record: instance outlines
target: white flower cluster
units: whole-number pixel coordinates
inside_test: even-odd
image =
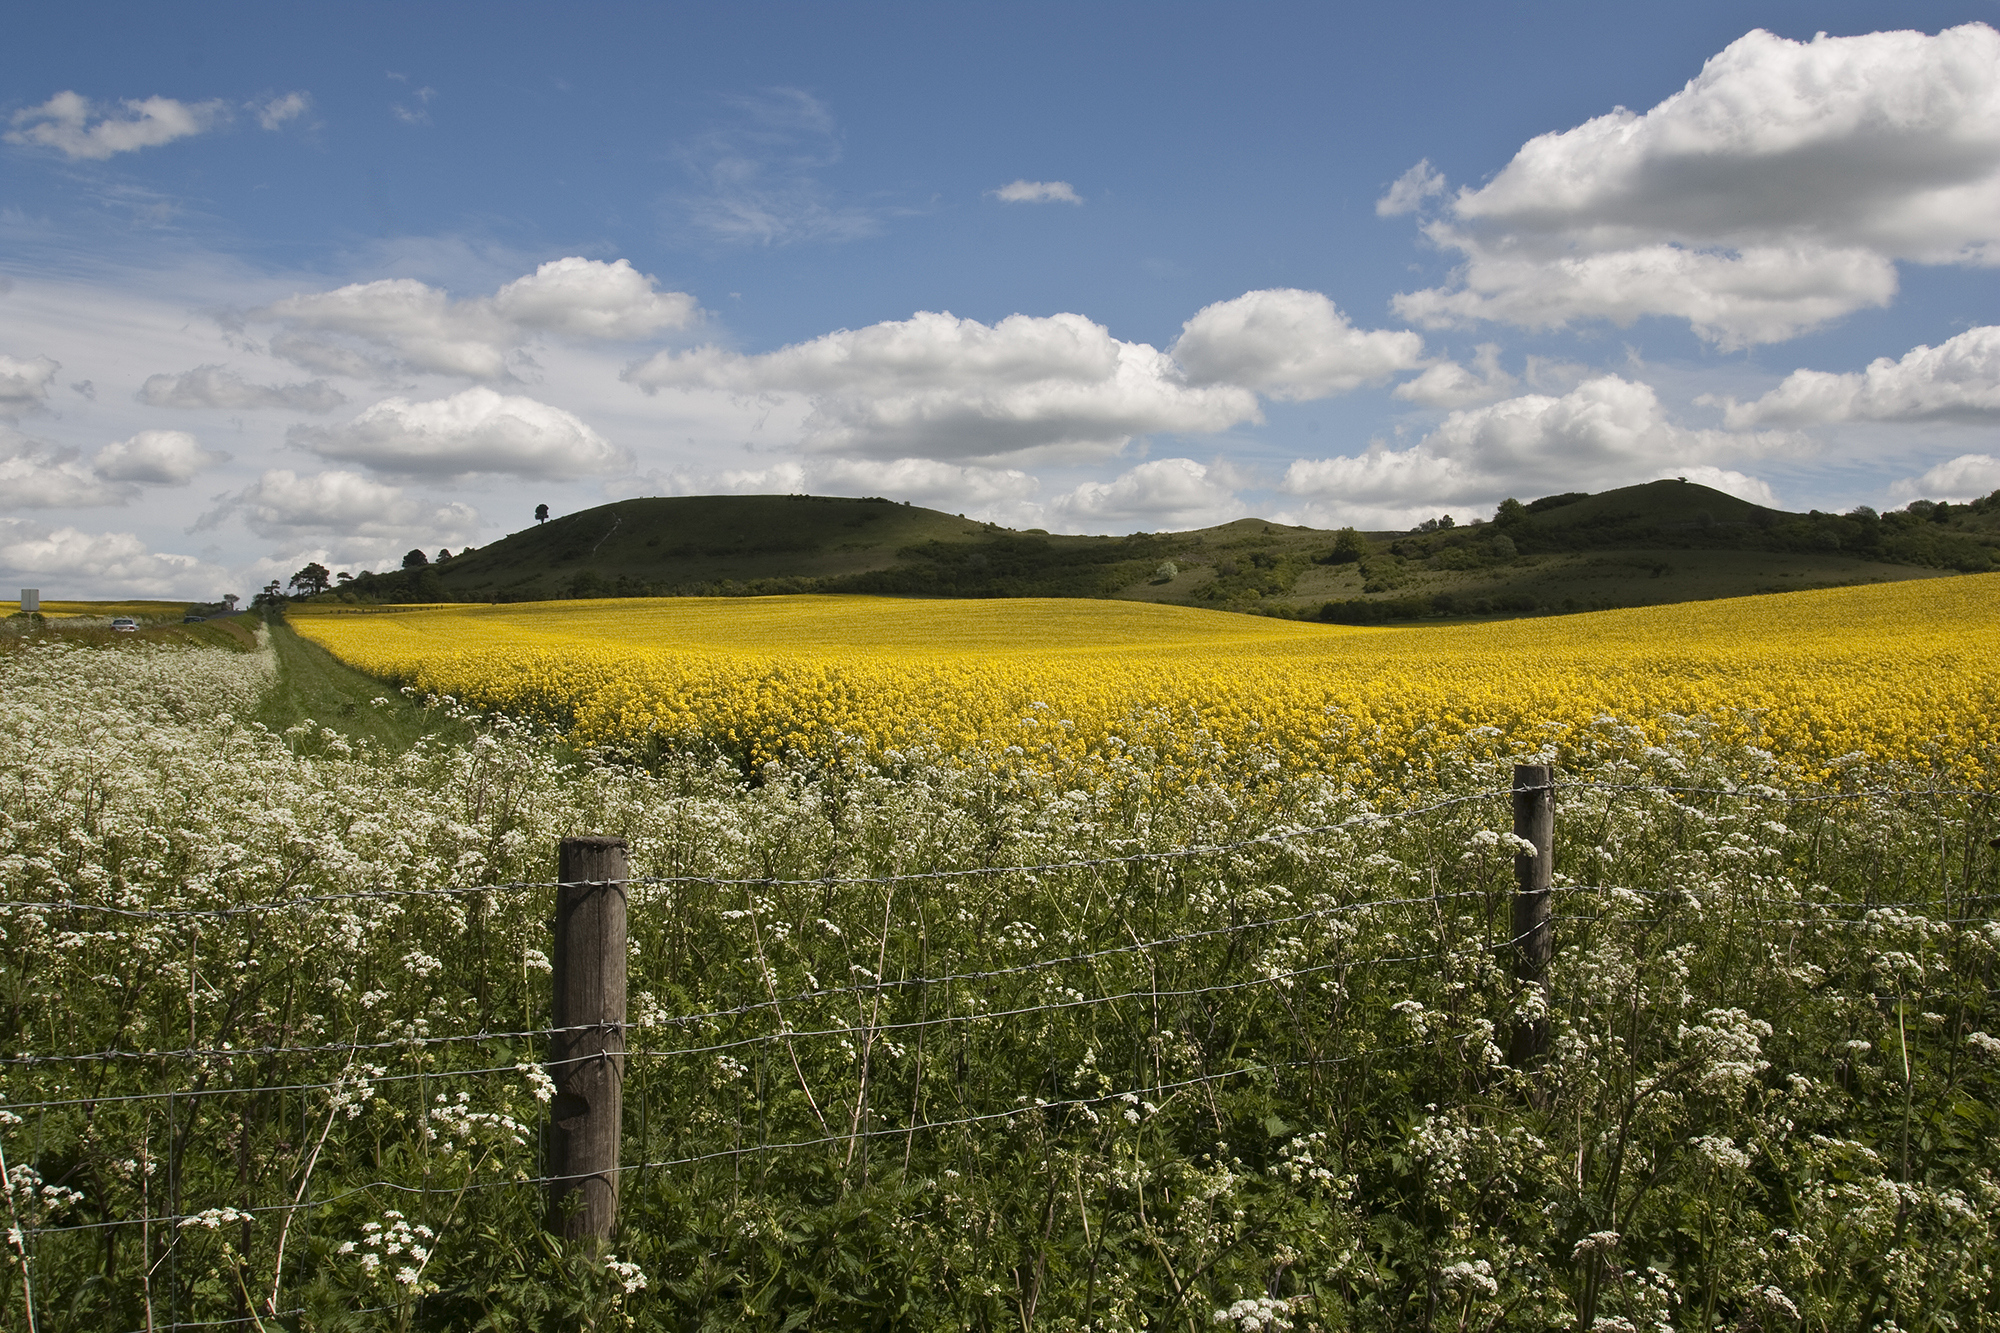
[[[1714,1135],[1705,1135],[1691,1139],[1689,1145],[1697,1157],[1716,1170],[1727,1172],[1742,1172],[1748,1170],[1751,1160],[1749,1155],[1730,1138]]]
[[[329,1092],[329,1109],[350,1119],[358,1119],[377,1093],[373,1081],[387,1075],[386,1067],[373,1064],[357,1063],[338,1076]]]
[[[524,1075],[528,1082],[532,1094],[536,1101],[545,1104],[551,1102],[557,1092],[555,1082],[543,1066],[536,1064],[520,1063],[515,1065],[515,1071]]]
[[[1702,1062],[1695,1079],[1702,1092],[1715,1096],[1739,1096],[1770,1066],[1762,1058],[1761,1042],[1772,1035],[1772,1026],[1737,1008],[1707,1010],[1701,1024],[1681,1027],[1680,1036],[1688,1052]]]
[[[1604,1230],[1592,1233],[1577,1242],[1570,1253],[1573,1262],[1591,1254],[1607,1254],[1616,1248],[1622,1238],[1617,1231]]]
[[[1271,1174],[1295,1186],[1315,1185],[1331,1187],[1352,1182],[1344,1182],[1316,1158],[1316,1152],[1327,1152],[1327,1136],[1322,1130],[1286,1141],[1279,1149],[1278,1161],[1271,1169]]]
[[[336,1252],[343,1256],[354,1256],[364,1274],[372,1278],[380,1275],[392,1278],[397,1287],[412,1297],[436,1291],[436,1284],[424,1282],[423,1273],[432,1256],[437,1233],[423,1224],[411,1224],[400,1211],[388,1210],[383,1213],[383,1222],[363,1223],[361,1238],[341,1243]]]
[[[506,1113],[471,1110],[471,1093],[460,1090],[452,1100],[442,1093],[435,1094],[433,1105],[427,1109],[423,1133],[426,1140],[437,1144],[439,1151],[449,1154],[485,1143],[486,1147],[524,1146],[528,1128]]]
[[[620,1285],[622,1295],[629,1296],[645,1289],[648,1284],[647,1276],[638,1264],[619,1260],[613,1253],[606,1253],[604,1259],[606,1269]]]
[[[53,1212],[68,1208],[82,1201],[84,1196],[80,1191],[58,1184],[45,1183],[41,1175],[33,1166],[23,1163],[11,1166],[7,1172],[6,1181],[12,1213],[26,1221],[40,1221]]]
[[[1263,1333],[1267,1330],[1290,1330],[1294,1324],[1285,1317],[1290,1311],[1290,1301],[1283,1299],[1259,1296],[1235,1301],[1226,1308],[1214,1310],[1211,1321],[1214,1325],[1227,1327],[1245,1333]]]
[[[443,960],[419,950],[414,950],[405,955],[403,963],[410,974],[420,979],[427,979],[445,970]]]
[[[1486,1259],[1458,1261],[1442,1268],[1439,1273],[1439,1283],[1445,1290],[1462,1292],[1475,1297],[1496,1295],[1499,1289],[1490,1264]]]
[[[1748,1295],[1759,1304],[1793,1322],[1797,1322],[1802,1318],[1796,1305],[1783,1290],[1773,1285],[1766,1284],[1751,1288]]]
[[[178,1225],[183,1229],[199,1227],[213,1232],[226,1225],[253,1221],[252,1215],[232,1207],[210,1208],[197,1214],[182,1218]]]

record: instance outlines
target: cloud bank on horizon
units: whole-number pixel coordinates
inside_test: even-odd
[[[1753,30],[1711,56],[1684,86],[1641,113],[1619,107],[1531,138],[1479,185],[1451,187],[1441,143],[1371,195],[1374,226],[1405,229],[1410,253],[1449,265],[1365,317],[1338,291],[1272,283],[1184,306],[1147,341],[1081,309],[975,318],[935,307],[757,345],[733,290],[660,279],[614,249],[525,261],[447,241],[401,244],[327,282],[217,253],[161,264],[142,282],[138,258],[81,275],[14,264],[0,286],[0,577],[108,595],[213,595],[320,561],[341,568],[383,567],[411,546],[464,546],[520,525],[539,496],[583,505],[640,493],[869,492],[1023,526],[1082,531],[1185,528],[1261,513],[1281,521],[1396,529],[1446,510],[1474,516],[1504,499],[1684,476],[1760,503],[1799,505],[1872,459],[1871,501],[1969,498],[2000,486],[2000,324],[1946,327],[1844,364],[1762,366],[1788,342],[1824,349],[1849,322],[1898,307],[1908,273],[2000,269],[2000,32],[1969,24],[1797,40]],[[857,248],[947,207],[844,196],[834,182],[853,136],[821,97],[788,87],[736,93],[665,155],[689,184],[658,202],[689,247],[679,269],[826,275],[882,262]],[[61,189],[135,193],[117,166],[185,151],[240,152],[232,125],[338,134],[339,116],[319,90],[229,98],[95,98],[65,89],[8,114],[5,151]],[[954,203],[971,228],[1097,227],[1119,198],[1020,176]],[[438,117],[393,116],[401,134],[437,131]],[[1345,444],[1324,446],[1321,420],[1339,422]]]

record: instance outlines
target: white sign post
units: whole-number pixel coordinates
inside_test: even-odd
[[[33,588],[21,588],[20,593],[20,601],[19,610],[25,613],[39,611],[39,589]]]

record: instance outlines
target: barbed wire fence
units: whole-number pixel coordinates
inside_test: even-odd
[[[1600,931],[1642,931],[1700,920],[1717,896],[1696,885],[1556,882],[1554,817],[1558,793],[1650,798],[1694,819],[1721,802],[1810,809],[1846,802],[1959,801],[1966,838],[1991,817],[1993,793],[1959,787],[1793,793],[1773,788],[1561,783],[1547,767],[1519,766],[1511,786],[1232,841],[1044,863],[805,878],[630,875],[622,838],[567,838],[557,879],[438,888],[362,890],[185,909],[73,900],[0,902],[0,921],[30,923],[57,942],[108,939],[142,924],[184,929],[267,920],[369,906],[444,910],[462,925],[552,907],[547,1023],[434,1033],[438,1015],[405,1014],[395,1035],[332,1041],[199,1042],[195,993],[205,984],[190,944],[186,1044],[67,1048],[52,1018],[45,1047],[0,1053],[0,1170],[9,1196],[9,1237],[24,1319],[64,1294],[35,1283],[57,1249],[98,1246],[110,1282],[118,1243],[136,1244],[147,1330],[260,1326],[306,1313],[286,1302],[285,1265],[341,1253],[316,1217],[397,1216],[414,1201],[455,1216],[465,1198],[502,1193],[568,1237],[607,1240],[652,1176],[676,1173],[681,1196],[724,1182],[740,1196],[808,1174],[845,1180],[911,1171],[920,1138],[933,1174],[991,1159],[990,1132],[1100,1140],[1176,1117],[1228,1132],[1218,1092],[1237,1088],[1275,1103],[1280,1087],[1368,1089],[1393,1097],[1409,1060],[1444,1060],[1481,1085],[1533,1080],[1550,1041],[1551,960]],[[1511,805],[1513,833],[1482,832],[1465,853],[1507,867],[1497,884],[1361,896],[1303,906],[1261,854],[1305,861],[1353,854],[1346,837],[1499,806]],[[1729,901],[1729,922],[1793,942],[1846,932],[1903,939],[1993,923],[1991,886],[1980,882],[1968,869],[1914,894],[1851,897],[1761,892]],[[1051,920],[953,919],[956,934],[1014,962],[933,970],[932,918],[972,885],[1044,888],[1073,878],[1094,895],[1049,950]],[[799,904],[879,892],[880,928],[861,938]],[[1163,894],[1222,923],[1151,932]],[[390,1151],[351,1130],[393,1103],[404,1139]],[[105,1144],[130,1148],[103,1189]],[[214,1282],[219,1242],[239,1290]],[[425,1252],[400,1294],[421,1300]],[[1083,946],[1114,922],[1127,938]],[[830,981],[814,970],[828,957],[846,973]],[[943,890],[903,910],[900,893]],[[639,1013],[627,982],[638,956]],[[401,1307],[349,1303],[357,1316]],[[728,1003],[672,1004],[722,994]]]

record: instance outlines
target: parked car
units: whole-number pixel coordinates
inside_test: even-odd
[[[183,623],[203,623],[207,617],[196,613],[189,613],[184,616]]]
[[[116,617],[111,620],[109,628],[116,632],[138,632],[139,626],[135,619],[128,617]]]

